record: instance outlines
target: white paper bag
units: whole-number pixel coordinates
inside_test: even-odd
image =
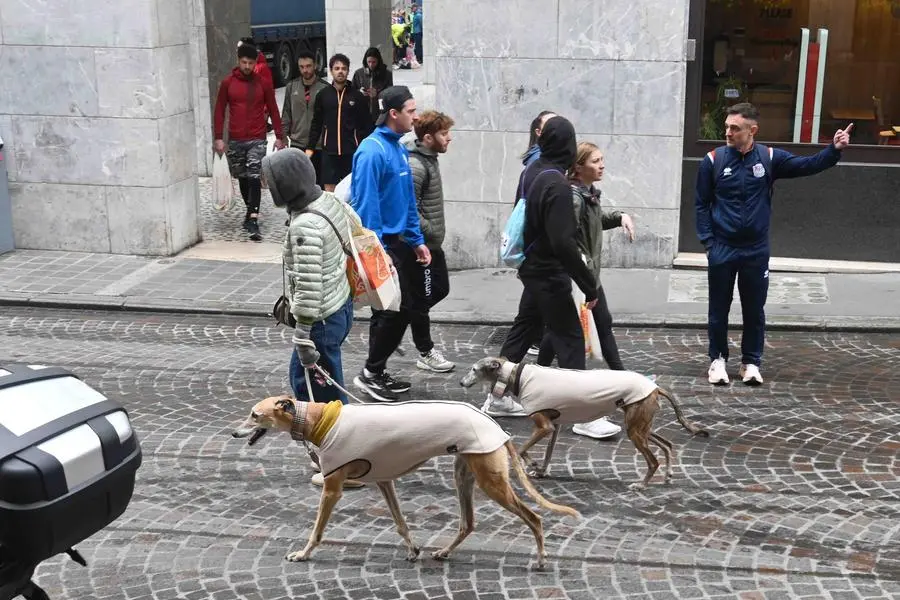
[[[334,194],[344,202],[350,205],[351,197],[351,184],[352,174],[349,174],[339,182],[335,187]]]
[[[212,172],[212,202],[214,209],[221,211],[227,211],[231,209],[234,204],[234,198],[232,180],[227,160],[224,154],[214,153]]]
[[[600,360],[603,358],[600,346],[600,342],[595,321],[593,317],[592,311],[587,308],[585,295],[573,280],[572,285],[572,295],[582,328],[582,331],[585,342],[585,355]]]

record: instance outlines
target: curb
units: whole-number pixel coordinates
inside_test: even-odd
[[[46,295],[33,296],[26,293],[7,292],[0,294],[0,306],[47,308],[63,308],[81,310],[114,310],[170,314],[187,314],[237,316],[272,319],[269,307],[254,303],[231,304],[226,302],[192,301],[168,299],[86,295],[53,297]],[[771,331],[900,333],[900,317],[876,316],[769,316],[765,327]],[[618,314],[613,325],[618,328],[706,329],[707,325],[705,314],[629,314]],[[457,312],[432,311],[431,318],[432,323],[450,325],[510,326],[514,314],[495,314],[464,316]],[[366,322],[370,320],[367,308],[354,314],[354,321]],[[729,322],[731,330],[741,330],[741,322]]]

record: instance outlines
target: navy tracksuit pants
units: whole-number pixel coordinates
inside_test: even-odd
[[[741,343],[742,363],[760,366],[765,342],[765,305],[767,297],[769,278],[769,247],[751,249],[730,247],[719,242],[713,242],[708,253],[708,280],[709,294],[708,317],[709,355],[711,360],[721,357],[727,360],[729,356],[728,337],[728,317],[733,298],[734,285],[737,280],[743,320],[743,331]]]

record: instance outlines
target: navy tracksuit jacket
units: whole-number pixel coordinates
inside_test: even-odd
[[[763,350],[765,323],[764,307],[768,289],[769,231],[771,216],[772,185],[778,178],[793,178],[816,174],[833,166],[840,160],[841,152],[830,145],[812,157],[800,157],[779,149],[768,150],[755,144],[745,156],[732,147],[722,146],[703,158],[698,172],[695,197],[696,225],[699,238],[707,250],[709,287],[709,354],[711,359],[728,357],[727,330],[728,314],[732,300],[734,284],[737,278],[743,314],[742,362],[759,365]],[[720,153],[717,173],[713,158]]]

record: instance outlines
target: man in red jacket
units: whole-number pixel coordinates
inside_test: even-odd
[[[226,145],[223,138],[225,115],[227,105],[229,118],[229,141],[227,147],[227,156],[232,176],[238,179],[242,196],[247,207],[243,227],[254,241],[262,240],[258,220],[261,197],[260,173],[262,160],[266,153],[266,112],[271,115],[277,138],[275,144],[277,149],[284,148],[283,131],[272,85],[266,78],[255,73],[258,51],[254,45],[243,43],[238,46],[238,66],[221,83],[217,97],[214,116],[215,153],[222,154],[226,152]]]

